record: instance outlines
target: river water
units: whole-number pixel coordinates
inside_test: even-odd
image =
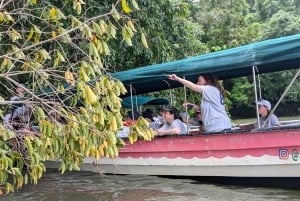
[[[286,200],[291,201],[296,200],[300,200],[300,190],[277,188],[254,187],[212,183],[186,178],[170,178],[153,176],[133,175],[108,175],[86,172],[69,172],[62,174],[55,171],[48,171],[36,185],[28,184],[21,190],[8,195],[0,197],[0,200],[7,201],[222,201],[226,200],[235,201],[275,201]]]

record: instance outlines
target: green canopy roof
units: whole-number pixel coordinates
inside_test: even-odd
[[[297,68],[300,68],[300,34],[296,35],[263,41],[239,47],[211,53],[165,63],[152,65],[114,73],[113,72],[112,76],[122,81],[128,90],[126,97],[130,95],[129,90],[131,85],[133,89],[133,95],[135,95],[172,88],[183,86],[180,83],[167,79],[167,75],[174,73],[191,81],[195,82],[200,74],[207,73],[213,73],[217,75],[219,79],[225,79],[243,76],[252,74],[252,66],[256,66],[259,73],[271,72]]]
[[[158,98],[142,96],[133,96],[131,100],[131,97],[127,97],[122,100],[122,107],[127,108],[131,108],[132,104],[131,104],[133,101],[133,105],[135,108],[144,105],[168,105],[169,103],[170,102],[166,99],[162,98]]]

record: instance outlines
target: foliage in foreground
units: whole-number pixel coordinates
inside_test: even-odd
[[[79,0],[45,0],[41,1],[33,0],[9,0],[0,2],[0,40],[1,44],[0,57],[0,79],[1,85],[7,92],[12,93],[18,84],[22,82],[26,84],[26,93],[23,99],[18,102],[24,104],[31,109],[31,120],[27,126],[39,125],[39,136],[14,130],[9,130],[0,125],[0,194],[11,192],[29,182],[36,184],[46,170],[44,163],[48,159],[61,160],[60,170],[63,174],[67,170],[79,170],[84,157],[93,157],[97,161],[102,157],[118,157],[118,148],[123,146],[124,142],[115,135],[122,126],[122,117],[120,113],[121,104],[119,96],[127,91],[121,82],[112,78],[102,62],[103,57],[110,54],[110,41],[116,41],[131,46],[133,37],[139,37],[141,42],[147,49],[147,43],[144,33],[136,29],[134,20],[130,18],[131,13],[140,10],[135,0],[126,1],[122,0],[108,6],[93,4]],[[141,120],[139,124],[141,129],[132,128],[131,143],[141,134],[145,140],[150,140],[154,136],[146,128],[145,122]],[[0,104],[7,105],[12,103],[1,97]],[[146,129],[144,133],[138,133],[142,129]],[[93,10],[92,15],[88,10]]]

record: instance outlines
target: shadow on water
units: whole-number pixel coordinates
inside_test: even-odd
[[[205,177],[196,177],[176,176],[161,176],[165,178],[184,179],[190,179],[194,181],[191,183],[198,184],[205,184],[209,183],[217,185],[224,185],[228,186],[232,185],[250,187],[259,187],[278,188],[296,190],[300,190],[300,177],[284,177],[280,178],[260,177],[256,178],[242,177],[215,177],[211,176]]]
[[[47,170],[47,172],[37,185],[30,184],[12,194],[0,197],[0,201],[93,201],[228,201],[285,201],[283,200],[295,201],[299,200],[300,194],[300,190],[265,188],[258,188],[259,185],[253,187],[249,187],[254,183],[247,178],[238,178],[245,182],[242,183],[225,178],[207,177],[169,177],[138,175],[127,175],[99,174],[88,172],[68,172],[61,174],[55,171]],[[248,187],[242,186],[241,184],[247,185]],[[260,181],[260,186],[264,186]]]

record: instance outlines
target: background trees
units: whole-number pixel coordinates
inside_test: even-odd
[[[112,67],[116,71],[124,70],[148,65],[152,64],[165,62],[196,55],[203,52],[207,52],[207,48],[203,42],[200,39],[203,33],[200,24],[189,19],[189,5],[183,1],[165,1],[153,0],[155,1],[140,0],[139,4],[142,9],[138,12],[133,13],[134,20],[147,36],[147,38],[149,49],[145,49],[139,41],[141,40],[137,37],[133,38],[133,39],[137,45],[128,47],[118,43],[114,44],[110,55],[105,60],[106,65]]]
[[[199,24],[202,34],[200,39],[206,47],[209,52],[216,51],[239,46],[258,41],[296,34],[300,32],[299,19],[299,1],[282,1],[256,0],[234,1],[230,0],[220,1],[211,0],[209,1],[186,1],[190,6],[190,17],[193,22]],[[255,115],[253,104],[254,97],[253,97],[252,77],[247,77],[243,78],[237,78],[223,81],[223,85],[228,92],[228,96],[227,106],[234,118],[245,117],[249,117],[249,115]],[[261,77],[262,92],[263,98],[269,99],[273,103],[275,103],[293,75],[295,71],[291,70],[286,72],[279,72],[266,74]],[[280,115],[295,115],[299,114],[299,107],[294,103],[300,101],[297,90],[297,86],[293,86],[286,98],[284,103],[280,105],[283,108],[292,108],[291,110],[279,109],[276,113]],[[188,98],[192,100],[197,100],[197,94],[191,93]],[[185,99],[181,98],[180,103]]]

